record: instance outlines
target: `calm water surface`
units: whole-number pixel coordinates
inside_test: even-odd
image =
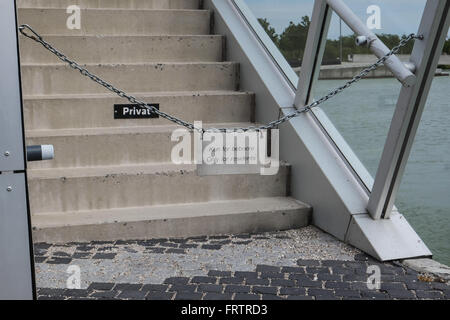
[[[434,81],[430,94],[400,189],[396,205],[429,247],[434,254],[434,259],[450,266],[450,77],[436,77]],[[395,79],[366,79],[355,85],[331,101],[326,103],[323,108],[357,155],[373,176],[375,176],[401,87]],[[316,97],[323,95],[330,89],[338,86],[346,81],[324,80],[319,82],[316,89]]]

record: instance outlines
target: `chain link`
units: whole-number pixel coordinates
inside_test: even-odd
[[[130,103],[135,104],[147,109],[153,113],[174,123],[184,127],[191,131],[195,130],[201,133],[210,132],[251,131],[256,131],[272,129],[276,128],[280,125],[300,115],[309,111],[337,95],[375,70],[394,54],[398,53],[400,49],[413,39],[423,39],[423,36],[419,36],[411,34],[401,40],[398,45],[372,65],[364,69],[357,75],[343,85],[335,89],[323,97],[300,109],[298,109],[284,116],[265,125],[239,128],[210,128],[208,129],[198,128],[193,124],[163,112],[143,101],[139,100],[135,97],[126,93],[92,73],[73,60],[70,59],[64,54],[47,42],[35,31],[27,24],[19,26],[19,30],[22,35],[39,43],[45,48],[71,67],[90,79],[104,87],[108,90],[116,94],[120,97],[127,99]],[[25,30],[28,29],[33,34],[28,34]]]

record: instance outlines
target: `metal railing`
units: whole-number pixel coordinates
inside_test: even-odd
[[[383,261],[432,255],[430,251],[404,217],[393,206],[396,193],[422,111],[434,75],[432,71],[436,68],[438,51],[442,48],[448,28],[448,0],[427,0],[418,34],[423,35],[423,39],[415,43],[410,62],[406,66],[395,58],[390,60],[387,66],[403,84],[400,96],[375,182],[370,174],[321,108],[315,108],[302,116],[292,120],[280,130],[282,158],[292,164],[291,191],[293,196],[312,205],[314,209],[314,224],[334,236],[355,246]],[[375,55],[382,55],[387,48],[360,23],[354,19],[355,15],[349,10],[343,10],[342,1],[315,0],[314,4],[300,76],[294,76],[292,69],[250,11],[244,0],[206,0],[210,7],[220,11],[219,32],[228,32],[229,39],[236,39],[230,51],[233,57],[246,57],[245,68],[255,79],[252,83],[245,81],[243,89],[254,91],[267,97],[257,105],[257,117],[263,117],[275,102],[282,117],[293,110],[287,106],[293,101],[296,109],[300,110],[314,101],[313,90],[318,80],[334,6],[345,21],[351,25],[363,44],[367,41]],[[242,16],[250,30],[242,32],[243,23],[238,19],[225,23],[238,12]],[[267,68],[255,64],[251,69],[249,61],[266,61]],[[239,46],[245,54],[233,54]],[[259,39],[259,43],[253,40],[252,34]],[[266,58],[270,54],[271,62]]]
[[[327,0],[327,3],[342,20],[358,35],[357,40],[357,44],[361,46],[366,46],[379,58],[381,58],[387,54],[390,50],[353,12],[342,0]],[[402,84],[408,87],[414,85],[416,78],[414,74],[413,75],[414,68],[408,69],[400,60],[396,55],[391,55],[384,63],[385,65]]]
[[[422,36],[422,40],[415,43],[410,62],[406,66],[397,57],[393,56],[386,61],[386,65],[403,85],[382,156],[373,186],[367,181],[363,181],[368,189],[369,197],[367,209],[373,219],[388,219],[393,211],[395,199],[422,113],[449,27],[450,21],[449,9],[450,1],[442,0],[428,0],[425,7],[418,33]],[[342,0],[316,0],[303,61],[305,66],[301,72],[295,104],[298,108],[308,104],[313,100],[311,93],[313,87],[318,78],[318,74],[325,46],[331,15],[333,10],[341,17],[358,36],[365,38],[369,47],[376,56],[383,56],[388,48],[368,29]],[[355,172],[364,171],[356,169]]]

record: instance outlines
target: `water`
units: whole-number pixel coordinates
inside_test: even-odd
[[[436,260],[450,266],[450,77],[435,78],[399,192],[396,204],[399,209],[432,251]],[[329,102],[323,105],[324,110],[372,175],[375,176],[381,156],[401,86],[395,79],[368,79],[360,82]],[[318,83],[315,96],[320,97],[330,89],[340,85],[346,80],[323,80]]]

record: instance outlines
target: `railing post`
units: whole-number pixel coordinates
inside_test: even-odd
[[[428,0],[423,15],[418,34],[423,35],[424,39],[416,42],[410,60],[416,68],[417,81],[414,86],[402,88],[377,173],[368,206],[368,210],[374,219],[389,218],[391,214],[396,196],[417,130],[443,47],[450,23],[449,9],[450,1],[444,0]]]
[[[316,0],[315,2],[308,33],[307,41],[303,58],[297,90],[294,104],[298,109],[310,103],[313,98],[313,90],[315,82],[318,80],[326,43],[330,23],[332,15],[332,11],[328,5],[326,0]]]
[[[2,75],[0,79],[0,299],[35,299],[34,272],[30,220],[27,189],[27,185],[22,106],[21,87],[20,81],[16,14],[15,1],[0,1],[0,68]]]

